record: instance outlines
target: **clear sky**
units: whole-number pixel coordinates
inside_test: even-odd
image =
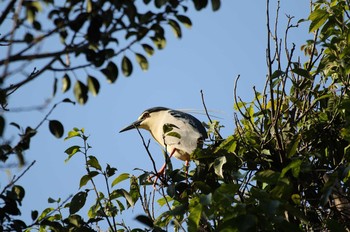
[[[74,127],[85,128],[86,133],[90,135],[89,143],[92,147],[91,154],[98,158],[102,166],[108,163],[118,169],[118,173],[128,172],[136,175],[141,174],[133,168],[152,170],[152,165],[136,131],[131,131],[119,134],[119,130],[134,121],[144,109],[156,106],[163,106],[175,109],[203,110],[201,99],[200,90],[204,91],[206,105],[224,126],[221,134],[226,137],[234,132],[233,113],[233,91],[234,81],[237,75],[241,75],[238,88],[238,93],[244,101],[251,101],[253,97],[252,87],[256,86],[258,90],[262,90],[266,73],[265,51],[266,47],[266,24],[265,1],[240,1],[226,0],[219,11],[214,13],[209,8],[199,12],[189,11],[193,26],[190,30],[183,27],[183,38],[179,40],[174,37],[171,30],[167,30],[167,44],[164,50],[158,51],[149,59],[150,69],[145,73],[135,64],[134,71],[131,77],[125,79],[121,74],[115,84],[107,84],[102,76],[97,76],[102,84],[100,93],[96,98],[91,97],[85,106],[65,104],[60,105],[49,118],[61,120],[65,127],[65,134]],[[44,125],[32,142],[30,150],[24,154],[29,163],[35,159],[37,164],[18,182],[26,188],[26,195],[21,209],[24,219],[29,222],[31,209],[41,210],[48,206],[47,198],[65,198],[78,191],[80,177],[85,174],[83,156],[75,156],[67,163],[63,162],[66,158],[65,149],[74,144],[81,144],[80,140],[65,141],[56,139],[49,133],[47,125]],[[39,105],[52,95],[53,74],[46,73],[11,97],[9,108]],[[309,1],[282,1],[280,15],[281,23],[280,28],[283,33],[287,15],[295,15],[294,23],[308,16],[309,8]],[[7,113],[6,120],[19,122],[24,126],[36,127],[49,110],[48,108],[40,112],[16,113]],[[307,24],[303,24],[300,28],[292,30],[290,36],[290,43],[295,42],[298,53],[304,41],[312,36],[307,33]],[[159,167],[163,161],[162,153],[157,143],[151,140],[150,149]],[[6,173],[17,174],[24,170],[15,168],[9,171],[1,170],[1,186],[4,186],[9,178]],[[53,104],[66,97],[73,99],[72,94],[60,94],[53,100]],[[8,137],[14,136],[17,132],[10,127],[6,132]],[[202,121],[208,120],[203,114],[193,114]],[[142,131],[146,139],[152,138],[148,132]],[[181,162],[173,160],[175,166],[181,167]],[[130,214],[124,214],[127,223],[130,219]],[[271,1],[271,6],[275,5],[277,1]],[[131,53],[126,52],[125,54],[133,58]],[[86,76],[78,77],[84,81]],[[104,186],[101,178],[99,185]],[[57,77],[64,75],[57,72]],[[139,212],[135,207],[134,214]]]

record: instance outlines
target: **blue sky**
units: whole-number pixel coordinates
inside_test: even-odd
[[[149,59],[150,67],[146,73],[135,65],[132,76],[125,79],[121,74],[115,84],[106,84],[104,77],[98,76],[102,84],[100,94],[96,97],[90,97],[88,103],[84,106],[65,104],[60,105],[48,119],[58,119],[65,125],[65,133],[74,127],[84,128],[89,136],[89,143],[92,147],[91,154],[98,158],[102,166],[108,163],[118,169],[118,173],[128,172],[138,175],[134,168],[152,170],[152,166],[136,130],[119,134],[119,130],[134,121],[143,110],[155,106],[162,106],[177,109],[203,110],[201,99],[200,90],[204,91],[206,105],[224,126],[221,134],[226,137],[234,132],[233,113],[233,91],[234,81],[237,75],[241,75],[238,88],[238,94],[244,101],[251,101],[253,97],[252,87],[256,86],[258,90],[262,90],[265,81],[266,69],[265,53],[266,45],[266,24],[265,1],[223,1],[221,9],[213,14],[210,8],[197,12],[190,10],[190,17],[194,26],[190,29],[183,28],[183,38],[179,40],[174,37],[171,29],[167,30],[167,44],[164,50],[158,51]],[[26,188],[26,195],[22,209],[23,218],[29,222],[31,209],[36,209],[40,211],[47,207],[47,198],[65,198],[78,191],[80,177],[85,174],[82,155],[74,157],[67,163],[63,162],[66,158],[65,149],[74,144],[81,144],[80,140],[59,141],[50,134],[46,123],[34,138],[29,151],[25,153],[28,163],[36,159],[36,163],[18,183]],[[53,74],[47,73],[15,93],[17,94],[10,99],[10,107],[34,106],[44,102],[52,93]],[[301,18],[306,18],[309,11],[309,1],[282,1],[280,15],[281,22],[280,27],[283,33],[287,15],[295,15],[295,23]],[[16,113],[7,113],[6,120],[19,122],[24,126],[36,126],[49,110],[48,108],[40,112]],[[307,33],[307,24],[303,24],[300,28],[292,30],[290,36],[290,43],[295,42],[298,53],[304,41],[312,36]],[[162,153],[157,143],[151,140],[150,149],[159,167],[163,161]],[[1,182],[3,187],[7,182],[10,175],[18,174],[24,169],[1,170]],[[52,103],[54,103],[66,97],[74,98],[69,94],[58,94]],[[15,136],[17,132],[9,127],[6,136]],[[203,114],[193,114],[202,121],[208,121]],[[173,160],[174,165],[181,168],[182,162]],[[147,131],[142,131],[146,139],[152,138]],[[130,220],[130,214],[124,214],[125,220]],[[135,215],[139,212],[137,206],[134,211]],[[271,1],[271,6],[275,5],[277,1]],[[52,43],[44,46],[54,46]],[[63,75],[57,73],[57,78]],[[131,57],[131,53],[124,53]],[[100,185],[104,186],[101,179]]]

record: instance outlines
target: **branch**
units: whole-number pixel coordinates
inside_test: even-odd
[[[211,124],[213,123],[208,112],[205,102],[204,97],[203,90],[200,91],[201,95],[202,103],[205,110],[206,115]],[[220,141],[221,140],[223,139],[223,138],[220,134],[216,127],[214,127],[215,132],[218,136]]]
[[[28,78],[21,81],[15,84],[12,84],[8,87],[1,90],[6,93],[7,93],[12,90],[16,90],[23,85],[33,80],[40,75],[50,67],[57,59],[57,57],[55,57],[49,62],[40,70],[38,70],[35,68]],[[9,95],[8,93],[7,96],[8,96],[13,93],[12,91]],[[1,79],[5,78],[4,77],[4,76],[0,78]]]
[[[16,0],[11,0],[11,1],[7,6],[6,8],[2,13],[0,17],[0,25],[2,25],[3,21],[4,21],[8,14],[14,6],[16,2]]]
[[[17,177],[14,175],[13,178],[8,185],[6,185],[0,194],[1,195],[3,195],[6,190],[7,189],[14,185],[27,171],[29,171],[30,168],[35,164],[36,160],[35,160]]]

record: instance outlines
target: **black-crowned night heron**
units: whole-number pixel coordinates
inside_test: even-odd
[[[170,158],[173,156],[181,160],[186,161],[186,168],[190,159],[190,154],[197,148],[202,147],[204,141],[207,137],[207,133],[201,122],[198,119],[191,115],[177,110],[173,110],[165,107],[154,107],[144,111],[135,122],[121,130],[120,133],[131,129],[140,128],[148,130],[159,144],[165,148]],[[162,174],[165,170],[166,164],[164,164],[157,174],[157,176]]]

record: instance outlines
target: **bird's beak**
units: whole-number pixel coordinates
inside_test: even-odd
[[[126,127],[121,130],[120,131],[119,133],[133,129],[134,129],[140,125],[142,121],[143,120],[138,120],[134,122],[130,125]]]

